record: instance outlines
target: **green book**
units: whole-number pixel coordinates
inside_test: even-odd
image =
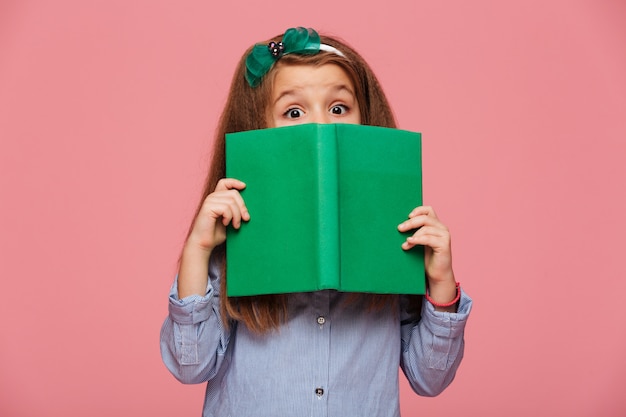
[[[421,134],[396,129],[348,124],[306,124],[226,134],[226,176],[244,181],[248,187],[241,193],[252,218],[238,229],[227,228],[227,292],[229,296],[241,296],[314,291],[328,289],[350,292],[394,294],[423,294],[425,289],[423,248],[418,246],[406,252],[400,247],[408,235],[397,231],[397,225],[406,219],[411,210],[422,203]]]

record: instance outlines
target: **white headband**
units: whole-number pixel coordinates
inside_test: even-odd
[[[337,55],[345,58],[345,55],[340,51],[334,47],[326,44],[320,44],[319,49],[326,52],[333,53]]]

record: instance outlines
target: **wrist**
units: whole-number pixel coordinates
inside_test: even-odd
[[[181,256],[181,261],[185,261],[193,263],[199,262],[203,263],[207,263],[209,259],[212,252],[212,248],[208,248],[204,246],[199,244],[191,239],[188,239],[185,243]]]
[[[432,299],[442,302],[450,301],[456,294],[457,283],[453,272],[451,271],[445,274],[441,274],[434,278],[429,274],[427,274],[427,289]]]
[[[427,290],[425,296],[426,300],[432,304],[438,311],[445,311],[452,312],[456,311],[457,305],[460,299],[461,292],[459,283],[453,282],[453,286],[447,285],[443,288],[438,284],[434,289],[431,285]]]

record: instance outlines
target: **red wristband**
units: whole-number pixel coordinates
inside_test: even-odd
[[[460,283],[456,282],[456,289],[457,291],[456,296],[451,302],[443,304],[444,303],[438,303],[433,300],[430,296],[428,290],[426,292],[425,296],[426,300],[432,304],[433,306],[442,308],[449,307],[453,306],[454,305],[459,301],[461,293],[460,287]]]

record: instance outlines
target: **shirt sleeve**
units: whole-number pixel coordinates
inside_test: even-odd
[[[401,367],[412,388],[417,394],[425,396],[435,396],[441,393],[453,380],[464,353],[464,330],[472,305],[472,299],[461,289],[461,295],[458,309],[456,313],[440,312],[435,310],[432,304],[426,301],[422,302],[421,317],[418,322],[403,320],[401,330],[402,342]]]
[[[220,314],[219,281],[219,267],[212,261],[209,266],[209,278],[205,296],[193,295],[179,300],[177,289],[177,278],[173,283],[169,296],[168,314],[161,328],[160,341],[162,360],[171,373],[181,382],[190,384],[205,382],[213,378],[218,372],[224,361],[231,332],[224,328]]]

